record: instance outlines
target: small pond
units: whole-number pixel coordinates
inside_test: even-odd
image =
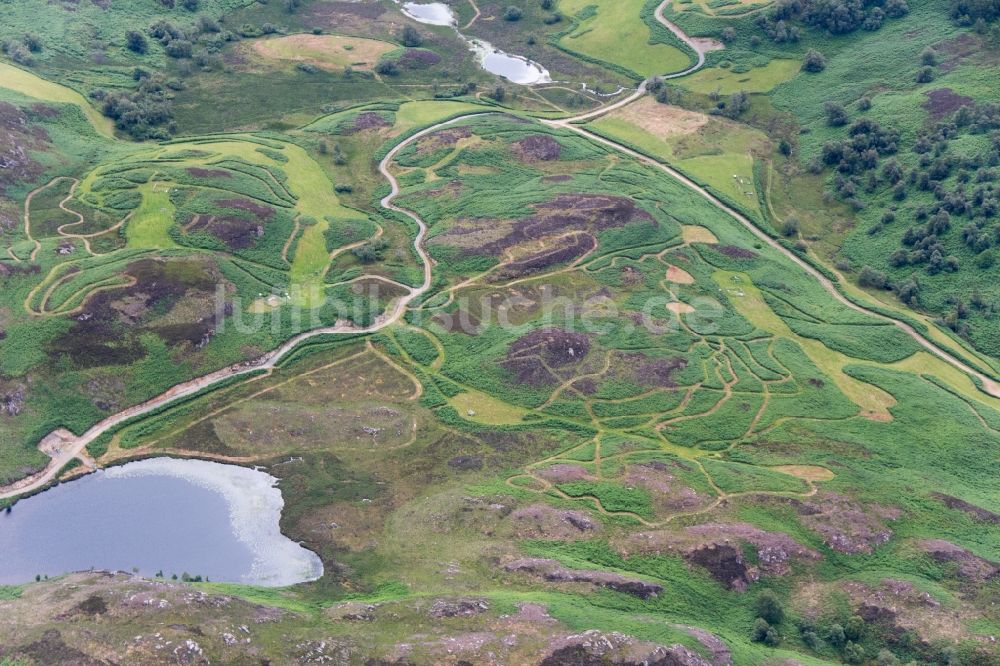
[[[315,554],[281,534],[278,522],[284,502],[273,477],[261,471],[206,461],[154,458],[92,473],[18,502],[9,513],[0,511],[0,584],[17,584],[33,580],[36,575],[53,576],[86,569],[133,570],[150,577],[161,571],[167,576],[186,573],[215,581],[270,586],[284,586],[315,579],[322,575],[322,564]]]
[[[521,56],[508,54],[483,41],[466,37],[456,27],[456,31],[469,45],[483,69],[518,84],[527,85],[552,82],[548,71],[539,64]],[[454,12],[448,5],[440,2],[423,3],[406,2],[401,5],[404,14],[423,24],[455,27],[457,22]]]

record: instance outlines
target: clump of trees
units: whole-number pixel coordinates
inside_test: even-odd
[[[4,40],[0,45],[0,51],[16,63],[26,66],[30,66],[34,65],[34,54],[40,53],[43,49],[43,45],[40,37],[32,33],[26,33],[21,40]]]
[[[143,76],[135,90],[125,90],[111,91],[97,90],[91,93],[91,97],[100,102],[102,113],[115,121],[116,126],[138,140],[153,139],[160,140],[168,138],[174,129],[171,100],[165,82],[159,77]]]
[[[950,17],[960,25],[969,26],[974,25],[978,19],[986,22],[990,22],[1000,18],[1000,3],[996,0],[952,0],[950,8]]]
[[[846,34],[859,29],[871,31],[880,29],[887,18],[899,18],[910,12],[906,0],[779,0],[770,10],[759,15],[755,23],[776,43],[793,43],[799,41],[802,33],[797,23],[836,35]]]

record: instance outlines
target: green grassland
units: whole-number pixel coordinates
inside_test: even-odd
[[[681,45],[658,25],[648,23],[643,16],[638,15],[634,5],[620,2],[595,2],[591,0],[565,0],[559,7],[576,21],[573,29],[560,38],[558,44],[571,53],[580,53],[595,60],[609,63],[637,74],[642,78],[684,70],[690,63],[690,58]]]
[[[392,3],[202,1],[190,4],[132,3],[12,4],[0,37],[19,40],[35,8],[43,45],[29,69],[0,64],[0,155],[16,167],[0,186],[0,485],[42,468],[38,440],[59,426],[75,432],[180,383],[233,363],[253,361],[305,328],[350,321],[366,327],[424,280],[415,220],[380,203],[391,189],[378,165],[384,158],[400,189],[392,204],[424,220],[432,280],[396,321],[373,332],[314,336],[276,363],[117,425],[86,448],[99,467],[159,454],[261,467],[280,480],[283,533],[317,553],[325,567],[321,579],[280,590],[87,573],[0,590],[0,662],[82,663],[92,655],[137,663],[176,663],[158,643],[192,647],[214,663],[632,663],[637,660],[700,664],[996,664],[1000,583],[999,398],[899,325],[839,301],[790,254],[855,281],[863,264],[901,279],[918,269],[884,263],[932,192],[912,189],[893,222],[881,222],[893,194],[881,183],[855,209],[835,193],[832,169],[808,174],[808,163],[849,130],[827,125],[824,101],[843,103],[852,122],[864,114],[900,130],[898,160],[908,169],[922,169],[910,146],[928,125],[927,92],[943,86],[977,101],[990,97],[993,49],[985,37],[953,24],[940,4],[919,0],[877,29],[832,36],[792,16],[801,36],[794,44],[771,41],[764,3],[675,2],[666,13],[692,35],[726,40],[704,69],[581,126],[540,121],[566,100],[478,73],[451,28],[415,25],[434,65],[406,70],[399,9]],[[598,86],[685,67],[690,59],[650,16],[655,3],[562,0],[526,5],[517,21],[482,3],[453,3],[461,29],[528,56],[553,58],[551,72]],[[116,134],[88,95],[95,88],[140,90],[130,71],[138,64],[184,82],[171,92],[174,139],[140,140],[119,121]],[[165,16],[186,26],[202,15],[221,20],[220,32],[199,31],[193,49],[209,51],[215,35],[274,22],[286,36],[247,30],[185,76],[157,41],[144,56],[122,49],[126,26]],[[969,254],[955,273],[921,276],[918,312],[884,289],[831,286],[923,330],[950,307],[947,289],[993,291]],[[401,74],[343,73],[346,55],[284,50],[267,62],[257,47],[295,35],[314,44],[377,39],[377,57],[399,59]],[[970,316],[971,330],[928,329],[927,337],[993,375],[992,321],[983,308]],[[678,170],[780,242],[779,251],[714,202],[669,173],[595,139],[588,131]],[[930,84],[911,83],[927,44],[950,54]],[[989,149],[989,135],[966,134],[947,148],[968,155]],[[824,51],[824,72],[799,71],[809,48]],[[316,72],[296,66],[297,58],[333,58]],[[964,251],[954,227],[941,236],[956,255]],[[98,44],[109,61],[80,68]],[[488,82],[490,98],[464,85]]]

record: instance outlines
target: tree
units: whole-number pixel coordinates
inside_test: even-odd
[[[827,635],[827,640],[835,647],[839,648],[845,645],[847,639],[845,635],[843,626],[839,624],[833,624],[828,628]],[[862,273],[866,270],[871,270],[869,267],[863,267]]]
[[[720,38],[724,43],[729,44],[733,42],[737,37],[737,33],[734,27],[731,26],[724,28],[720,35]]]
[[[145,54],[148,49],[148,43],[144,35],[137,31],[131,30],[126,33],[126,46],[129,50],[139,54]]]
[[[780,601],[774,593],[768,589],[764,589],[758,596],[755,602],[755,608],[758,616],[766,621],[770,624],[780,624],[784,618],[784,611]]]
[[[805,55],[801,69],[804,71],[811,73],[818,73],[823,71],[826,66],[825,58],[822,53],[814,49],[810,49]]]
[[[931,82],[934,78],[934,69],[928,66],[920,69],[916,77],[916,82],[922,84]]]
[[[375,70],[379,75],[395,76],[399,74],[399,69],[395,61],[391,60],[381,60],[376,66]]]
[[[767,633],[770,629],[768,622],[762,618],[758,617],[753,624],[750,637],[753,642],[762,642],[765,640]]]
[[[844,107],[838,103],[829,101],[824,103],[824,108],[827,118],[827,124],[832,127],[839,127],[847,124],[848,120],[848,115]]]
[[[407,47],[419,47],[422,43],[422,37],[419,32],[413,27],[408,25],[403,28],[401,33],[400,40],[403,45]]]
[[[899,662],[898,658],[893,653],[886,649],[882,649],[878,654],[876,661],[877,666],[897,666]]]
[[[346,155],[343,151],[339,144],[334,144],[332,151],[332,159],[334,164],[342,166],[346,164],[348,160]]]
[[[749,107],[749,96],[746,91],[742,90],[731,94],[728,104],[726,106],[726,115],[731,118],[736,118],[746,111]]]
[[[872,105],[871,99],[865,95],[858,100],[858,110],[864,112],[865,112],[871,109]]]
[[[497,102],[501,104],[504,100],[506,95],[506,89],[501,85],[497,85],[494,90],[488,95]]]
[[[861,637],[865,628],[865,622],[861,617],[854,615],[849,618],[844,624],[844,629],[845,635],[849,640],[858,641]]]
[[[519,21],[522,17],[523,13],[521,9],[515,6],[508,6],[504,11],[503,16],[504,20],[511,22]]]
[[[543,10],[550,11],[554,8],[555,4],[555,0],[541,0],[541,7]]]
[[[198,10],[199,6],[199,0],[183,0],[181,4],[183,8],[189,11],[194,12]]]
[[[927,47],[922,51],[921,56],[921,64],[925,66],[933,66],[937,65],[937,55],[934,49]]]
[[[844,648],[844,659],[850,664],[860,664],[864,662],[865,652],[862,646],[852,641],[848,641]]]

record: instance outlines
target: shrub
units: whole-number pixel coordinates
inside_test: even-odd
[[[23,43],[28,50],[33,53],[37,53],[42,51],[42,43],[40,37],[32,33],[26,33],[23,39]]]
[[[827,118],[827,125],[835,127],[846,125],[848,121],[848,114],[842,105],[835,102],[829,101],[824,104],[824,108]]]
[[[866,96],[859,99],[858,104],[858,109],[863,112],[867,111],[871,109],[872,105],[871,99]]]
[[[795,236],[799,233],[800,224],[798,219],[794,217],[788,217],[781,225],[780,230],[782,235],[789,238]]]
[[[399,75],[399,69],[397,63],[392,60],[381,60],[376,66],[375,70],[379,75],[394,76]]]
[[[148,43],[145,37],[138,31],[131,30],[126,33],[126,46],[129,50],[139,54],[145,54],[148,49]]]
[[[167,55],[173,58],[189,58],[192,54],[193,46],[191,42],[183,39],[175,39],[166,44],[165,51]]]
[[[931,82],[934,78],[934,72],[933,68],[929,67],[922,67],[918,72],[916,78],[916,82],[922,84]]]
[[[931,47],[927,47],[922,51],[921,56],[921,64],[925,66],[933,66],[937,65],[937,54]]]
[[[519,21],[522,17],[523,13],[521,9],[515,6],[508,6],[504,11],[503,16],[504,20],[508,21],[513,22]]]
[[[400,35],[400,40],[403,45],[407,47],[419,47],[422,43],[422,38],[419,32],[411,26],[407,25],[403,29]]]
[[[818,73],[823,71],[826,66],[825,58],[822,53],[814,49],[810,49],[806,54],[803,61],[801,69],[804,71],[811,73]]]
[[[727,44],[733,42],[736,38],[737,34],[735,28],[730,26],[722,30],[720,37],[721,41]]]
[[[784,618],[784,611],[780,601],[771,590],[765,588],[758,596],[755,602],[755,608],[758,616],[770,624],[780,624]]]

